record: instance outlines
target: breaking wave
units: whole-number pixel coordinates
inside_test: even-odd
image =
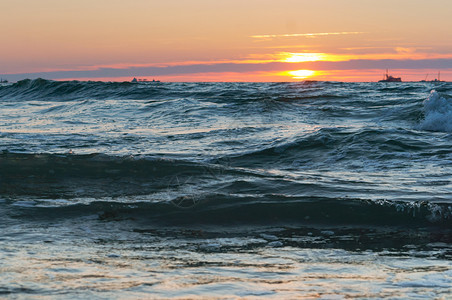
[[[433,90],[430,94],[428,98],[424,102],[424,109],[425,119],[420,123],[420,128],[424,130],[436,131],[445,132],[452,132],[452,100],[450,97],[442,96],[437,91]]]

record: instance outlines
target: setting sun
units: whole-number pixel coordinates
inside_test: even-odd
[[[315,71],[309,70],[297,70],[295,71],[291,71],[287,72],[289,76],[292,76],[292,78],[297,79],[305,79],[314,75],[315,73]]]

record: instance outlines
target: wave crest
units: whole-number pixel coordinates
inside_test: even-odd
[[[152,84],[140,84],[138,89],[137,85],[129,82],[75,81],[55,81],[38,78],[33,80],[25,79],[11,85],[0,87],[0,99],[9,100],[50,100],[67,101],[83,99],[151,99],[158,93],[157,90],[163,88]]]
[[[443,97],[436,91],[432,90],[428,98],[423,102],[424,108],[425,119],[421,122],[420,127],[423,130],[435,131],[444,132],[452,132],[452,99]]]

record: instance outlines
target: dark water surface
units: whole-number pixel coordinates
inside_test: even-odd
[[[38,79],[0,85],[0,298],[225,298],[335,298],[448,299],[452,291],[452,83],[346,83],[324,82],[276,83],[147,83],[57,82]]]

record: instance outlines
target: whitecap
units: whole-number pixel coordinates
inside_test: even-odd
[[[423,102],[425,108],[423,108],[425,116],[424,120],[420,123],[419,128],[423,130],[435,131],[444,132],[452,132],[452,100],[441,96],[439,93],[434,90],[432,90],[428,98]]]
[[[15,202],[12,204],[13,206],[26,207],[35,207],[37,203],[34,201],[29,201],[23,200],[25,201],[19,201]]]

